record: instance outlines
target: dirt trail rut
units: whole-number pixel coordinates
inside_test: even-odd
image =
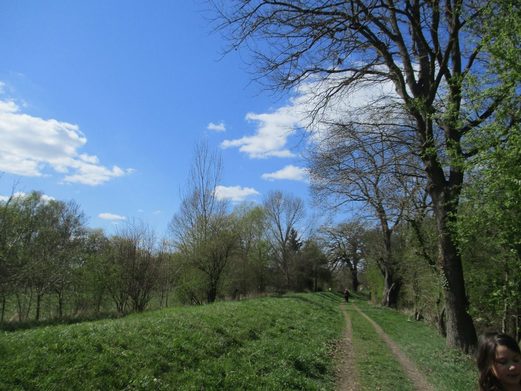
[[[358,381],[358,374],[356,370],[352,341],[352,326],[350,317],[345,308],[345,304],[341,304],[341,309],[344,315],[346,326],[342,340],[338,347],[338,349],[335,354],[337,365],[336,372],[336,390],[341,391],[357,391],[360,387]]]
[[[428,382],[424,376],[418,369],[414,363],[407,357],[382,329],[379,325],[375,323],[372,319],[363,312],[355,305],[351,304],[356,311],[369,321],[376,331],[391,350],[401,365],[407,375],[411,380],[415,386],[416,390],[421,391],[435,391],[433,387]],[[338,388],[339,391],[348,390],[355,390],[350,388]],[[343,308],[345,315],[346,313],[345,308]],[[353,361],[353,357],[351,354],[351,358]]]

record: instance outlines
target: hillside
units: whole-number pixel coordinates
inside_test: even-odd
[[[204,306],[175,308],[133,315],[124,318],[3,333],[0,338],[0,390],[94,390],[99,389],[158,390],[332,390],[339,387],[336,377],[345,351],[339,348],[348,321],[352,329],[353,379],[361,390],[388,389],[413,389],[405,371],[401,372],[400,365],[359,310],[378,323],[409,357],[437,390],[472,390],[475,375],[471,361],[455,352],[447,353],[442,339],[427,325],[408,321],[406,317],[393,311],[375,308],[360,300],[342,307],[340,297],[331,293],[303,294],[220,303]]]

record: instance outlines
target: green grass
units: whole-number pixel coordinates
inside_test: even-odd
[[[437,391],[473,391],[477,389],[477,372],[473,359],[457,350],[447,348],[444,338],[440,336],[436,330],[428,324],[409,320],[406,315],[390,309],[370,305],[363,301],[356,301],[357,306],[378,324],[411,360],[415,362],[418,368]]]
[[[339,298],[331,293],[287,296],[164,310],[133,315],[120,319],[48,327],[0,334],[0,390],[278,390],[331,390],[334,383],[331,350],[344,325],[342,316],[338,308]]]
[[[352,337],[354,352],[359,378],[359,382],[363,391],[388,390],[396,390],[405,391],[414,390],[414,387],[388,347],[378,335],[370,323],[348,305],[347,308],[352,321],[353,339]]]
[[[299,294],[193,307],[183,307],[131,315],[124,318],[36,328],[11,332],[0,332],[0,390],[293,390],[334,390],[332,353],[334,343],[341,335],[345,323],[339,308],[341,296],[329,293]],[[359,307],[382,327],[427,377],[436,390],[465,391],[475,390],[477,374],[470,358],[445,346],[445,342],[432,327],[420,322],[409,321],[406,316],[395,311],[373,306],[362,300],[354,300]],[[362,390],[411,390],[412,386],[397,361],[366,319],[351,309],[347,306],[352,320],[354,350]]]

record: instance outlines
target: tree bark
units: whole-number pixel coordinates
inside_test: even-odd
[[[391,240],[393,231],[389,228],[387,218],[384,212],[380,211],[381,230],[382,230],[384,249],[384,256],[382,259],[382,263],[381,268],[384,275],[384,286],[382,298],[382,305],[388,307],[393,308],[397,307],[399,291],[402,285],[401,279],[397,270],[393,259],[392,244]]]
[[[461,257],[456,246],[453,232],[450,223],[454,223],[455,215],[454,204],[457,199],[448,199],[446,191],[441,191],[431,186],[431,196],[433,200],[439,238],[439,257],[438,261],[440,265],[442,284],[445,300],[446,330],[447,346],[460,347],[464,352],[469,353],[474,351],[477,345],[477,337],[475,328],[471,317],[468,313],[468,300],[466,294],[462,263]]]
[[[358,271],[356,267],[351,267],[353,268],[350,268],[352,284],[353,293],[358,291],[359,284],[358,275]]]

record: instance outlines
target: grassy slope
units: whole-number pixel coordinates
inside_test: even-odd
[[[330,350],[334,340],[340,336],[344,321],[338,307],[339,298],[331,294],[308,294],[216,304],[198,307],[170,309],[130,316],[122,319],[92,322],[65,326],[54,326],[31,330],[0,334],[0,390],[96,390],[118,389],[135,390],[230,390],[239,389],[288,390],[292,389],[321,390],[332,389],[333,375]]]
[[[356,301],[357,305],[380,326],[393,341],[397,343],[403,352],[413,361],[417,364],[419,370],[423,372],[437,391],[473,391],[477,389],[477,374],[474,361],[469,357],[458,351],[446,347],[445,341],[433,327],[421,322],[410,321],[407,316],[396,311],[380,307],[372,306],[363,301]]]
[[[339,306],[340,296],[325,293],[286,296],[281,298],[267,298],[237,302],[218,303],[208,306],[178,308],[133,315],[122,319],[41,328],[0,334],[0,390],[107,390],[114,389],[137,390],[331,390],[333,386],[332,344],[339,337],[344,326]],[[391,310],[371,306],[357,299],[356,304],[377,322],[426,375],[436,390],[465,391],[475,390],[476,375],[473,363],[468,357],[446,348],[444,340],[429,325],[409,321],[406,316]],[[353,325],[353,344],[363,390],[409,390],[411,386],[394,358],[367,321],[348,306]]]

